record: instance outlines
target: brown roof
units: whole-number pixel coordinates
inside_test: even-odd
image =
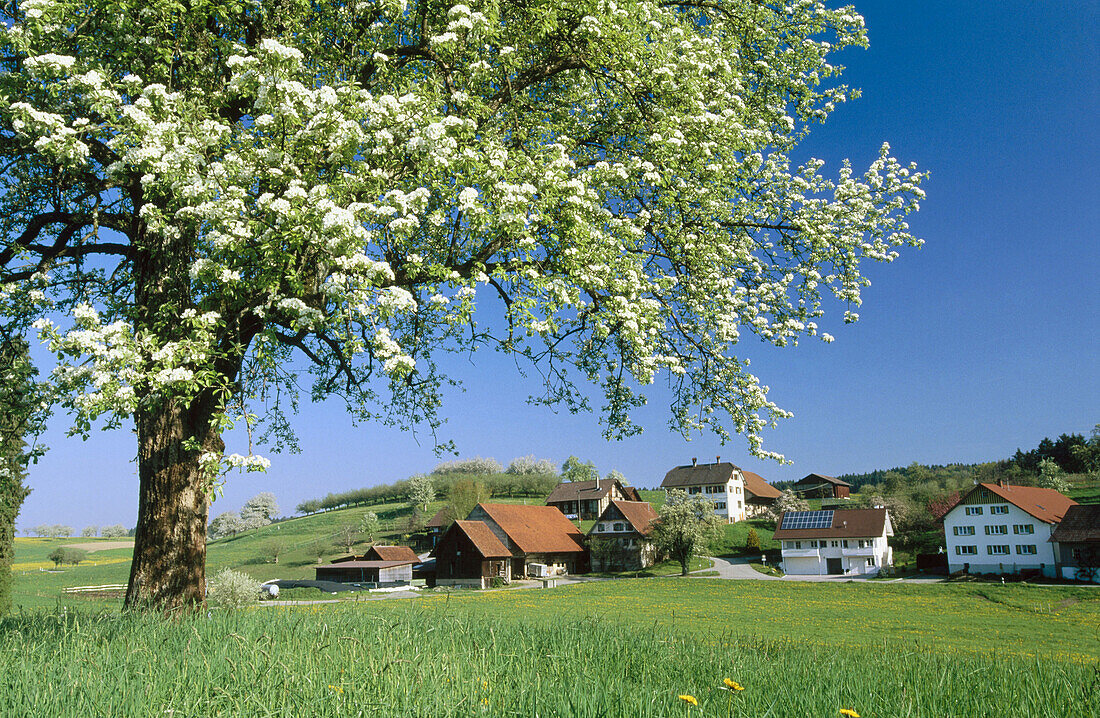
[[[474,546],[484,558],[499,558],[510,557],[511,553],[508,549],[484,522],[459,520],[454,522],[452,530],[460,531],[466,535]]]
[[[651,533],[654,524],[658,519],[658,515],[649,502],[632,502],[612,500],[611,504],[619,510],[623,516],[640,535],[647,536]]]
[[[741,469],[729,462],[721,463],[686,465],[676,467],[668,472],[661,483],[661,488],[676,488],[685,486],[726,484],[732,477],[734,472]]]
[[[1069,507],[1061,521],[1054,530],[1049,540],[1053,542],[1069,543],[1100,542],[1100,504],[1084,505],[1078,504]]]
[[[815,484],[823,482],[834,485],[845,486],[851,486],[851,484],[842,480],[833,477],[815,473],[811,473],[796,483],[795,485],[808,484]]]
[[[833,510],[833,519],[830,527],[817,529],[806,528],[796,529],[777,529],[772,536],[777,540],[784,539],[840,538],[857,538],[878,537],[884,535],[892,535],[892,528],[889,524],[886,508],[871,508],[869,509],[847,509]],[[780,517],[778,526],[783,526],[783,517],[789,512],[784,512]]]
[[[993,483],[980,483],[961,497],[959,504],[972,493],[979,490],[983,487],[999,497],[1023,510],[1034,517],[1049,524],[1055,524],[1061,521],[1067,510],[1078,503],[1052,489]]]
[[[546,499],[546,504],[567,501],[601,499],[608,494],[616,483],[617,479],[602,479],[597,483],[589,480],[572,482],[566,481],[560,482]]]
[[[414,560],[366,560],[344,561],[313,567],[318,569],[323,568],[338,568],[342,569],[363,568],[388,568],[392,567],[419,563],[419,559]]]
[[[376,545],[369,548],[364,556],[364,560],[397,561],[397,560],[419,562],[417,554],[410,548],[406,546],[398,546]]]
[[[745,480],[745,490],[757,497],[764,498],[779,498],[782,494],[782,492],[773,487],[757,474],[749,471],[741,470]]]
[[[507,504],[482,504],[477,505],[500,527],[522,553],[579,553],[584,551],[583,536],[580,530],[555,507]]]
[[[428,521],[425,525],[426,528],[442,528],[449,524],[449,513],[448,508],[444,507],[435,513]]]

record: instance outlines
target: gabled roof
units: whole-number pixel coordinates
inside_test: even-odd
[[[522,553],[580,553],[585,551],[582,532],[554,506],[543,506],[504,504],[483,504],[478,505],[500,528]]]
[[[511,552],[499,539],[484,522],[476,521],[456,520],[449,531],[457,531],[466,535],[477,551],[485,558],[504,558],[511,557]]]
[[[590,480],[572,482],[568,481],[560,482],[546,499],[546,504],[569,501],[601,499],[608,494],[618,481],[614,479],[602,479],[597,482]],[[623,488],[620,483],[619,489],[623,492]]]
[[[858,538],[879,537],[883,535],[893,535],[886,508],[870,508],[868,509],[846,509],[830,510],[833,515],[831,525],[824,528],[776,529],[773,536],[776,540],[787,539],[838,538]],[[789,512],[784,512],[780,517],[778,526],[783,527],[783,518]],[[829,513],[826,511],[803,512],[817,514]]]
[[[676,467],[668,471],[661,484],[661,488],[677,488],[686,486],[726,484],[732,478],[735,471],[740,471],[739,467],[727,462],[722,463],[685,465]]]
[[[1061,521],[1054,530],[1049,540],[1053,542],[1068,543],[1100,542],[1100,504],[1085,505],[1077,504],[1069,507]]]
[[[811,473],[799,481],[794,485],[809,484],[816,484],[824,482],[833,485],[851,487],[851,484],[842,480],[833,477],[815,473]]]
[[[775,499],[781,496],[782,492],[772,486],[768,483],[760,476],[753,472],[742,470],[745,482],[745,488],[747,492],[752,494],[757,497]]]
[[[449,524],[449,509],[445,507],[437,511],[428,521],[425,525],[426,528],[443,528]]]
[[[364,555],[364,560],[396,561],[394,560],[419,562],[419,558],[415,552],[410,548],[406,546],[375,545],[369,548]]]
[[[658,515],[649,502],[640,502],[612,500],[598,520],[608,520],[604,517],[615,509],[627,521],[636,532],[647,537],[651,532],[654,524],[658,519]]]
[[[1014,505],[1041,521],[1050,524],[1058,524],[1071,506],[1078,505],[1075,501],[1052,489],[994,483],[980,483],[964,494],[960,499],[944,516],[965,502],[966,498],[976,491],[984,488],[1005,501]]]

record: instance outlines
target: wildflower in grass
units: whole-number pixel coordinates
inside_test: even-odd
[[[330,684],[328,687],[333,690],[336,694],[341,695],[344,693],[344,689],[340,686]]]
[[[698,701],[694,696],[687,694],[683,694],[678,696],[680,700],[693,706],[698,706]]]
[[[855,710],[844,708],[839,711],[840,715],[844,716],[848,718],[860,718],[859,714]]]
[[[738,691],[742,691],[744,690],[743,686],[729,678],[725,678],[723,682],[727,690]]]

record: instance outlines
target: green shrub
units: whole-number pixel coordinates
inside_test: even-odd
[[[750,528],[747,535],[745,545],[746,551],[754,552],[755,551],[759,551],[761,547],[758,534],[755,528]]]
[[[245,574],[225,567],[212,579],[208,583],[208,591],[207,600],[210,605],[231,609],[240,608],[258,602],[260,597],[260,583]]]

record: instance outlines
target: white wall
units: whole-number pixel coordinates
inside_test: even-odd
[[[971,573],[1014,573],[1024,569],[1043,569],[1046,575],[1053,576],[1055,559],[1052,544],[1048,541],[1054,527],[1034,517],[1012,504],[1002,502],[990,504],[957,505],[944,518],[944,523],[949,572],[962,571],[966,563]],[[1018,535],[1013,528],[1018,525],[1032,527],[1035,533]],[[990,554],[990,546],[1008,546],[1009,554]],[[986,527],[1007,527],[1005,534],[986,534]],[[1036,554],[1020,554],[1019,546],[1035,546]],[[973,535],[956,535],[956,530],[965,527],[973,527]],[[959,547],[974,547],[975,554],[960,554]],[[1007,507],[1007,513],[997,514],[991,513],[992,507]],[[981,509],[981,513],[967,515],[967,508]]]
[[[876,575],[882,567],[892,565],[892,551],[886,536],[860,539],[805,539],[795,540],[785,539],[782,543],[783,569],[785,573],[793,575],[829,575],[827,559],[840,559],[843,575],[859,575],[863,576]],[[868,558],[873,559],[873,565],[867,565]],[[860,541],[864,541],[864,546],[860,548]]]
[[[715,515],[719,516],[729,524],[747,519],[745,500],[746,499],[743,475],[739,472],[734,472],[733,477],[726,484],[723,491],[716,493],[706,493],[706,488],[714,484],[676,487],[694,496],[699,496],[717,504],[715,511]],[[699,489],[699,493],[691,494],[692,489]],[[721,504],[725,504],[724,508]]]

